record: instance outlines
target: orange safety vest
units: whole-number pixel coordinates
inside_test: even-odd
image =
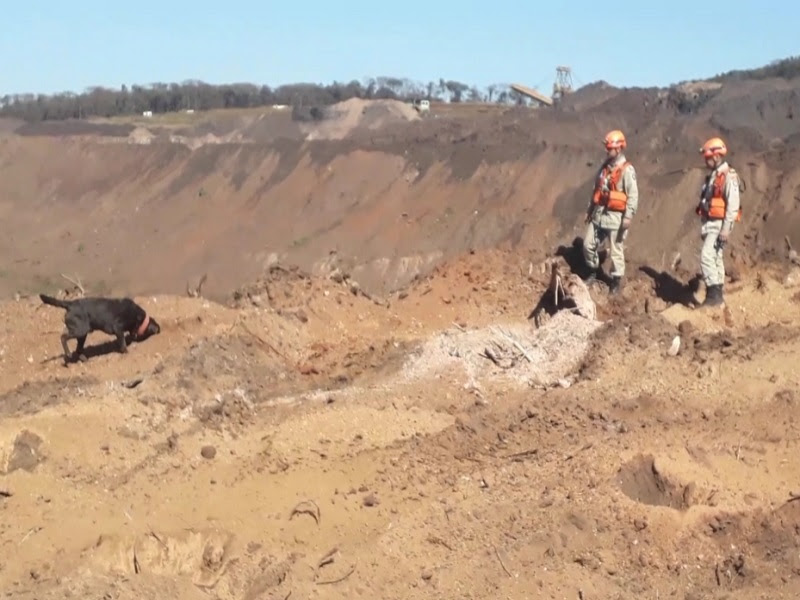
[[[724,189],[727,173],[719,170],[716,175],[712,184],[711,198],[709,199],[706,210],[702,199],[695,212],[700,216],[704,216],[709,220],[722,220],[726,217],[727,202],[724,196]],[[741,223],[742,215],[741,205],[734,220]]]
[[[619,184],[624,168],[631,163],[626,161],[610,170],[608,165],[601,171],[597,178],[593,198],[593,205],[604,205],[607,210],[617,212],[625,212],[627,205],[627,194],[619,190]],[[603,189],[607,177],[608,179],[608,191]]]

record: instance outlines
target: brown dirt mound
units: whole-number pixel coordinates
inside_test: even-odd
[[[718,547],[718,557],[712,570],[707,570],[705,576],[713,579],[720,590],[744,590],[748,588],[780,589],[791,585],[791,589],[800,589],[799,584],[796,580],[800,565],[798,532],[800,528],[800,504],[793,499],[772,510],[759,510],[737,514],[724,513],[715,515],[705,524],[703,533]]]

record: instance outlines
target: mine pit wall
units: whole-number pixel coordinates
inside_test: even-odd
[[[527,249],[533,261],[583,233],[582,217],[601,155],[594,147],[537,145],[513,161],[484,149],[484,157],[461,157],[445,148],[365,149],[342,143],[283,141],[277,144],[208,144],[193,151],[179,144],[136,145],[78,138],[0,138],[0,253],[4,258],[0,282],[0,295],[7,297],[19,290],[38,291],[64,285],[59,273],[78,273],[95,291],[136,294],[185,292],[186,281],[196,281],[204,272],[210,275],[204,291],[212,298],[221,298],[277,260],[320,272],[332,266],[331,254],[367,288],[379,294],[402,285],[446,259],[462,252],[500,245]],[[700,227],[693,212],[702,175],[700,168],[667,174],[668,164],[637,161],[641,196],[640,211],[629,240],[629,259],[659,268],[669,263],[673,252],[680,251],[687,267],[696,269]],[[762,156],[736,162],[747,182],[745,224],[734,238],[734,246],[765,252],[781,250],[785,233],[800,247],[797,204],[798,174],[788,169],[796,156],[784,152],[771,162]]]

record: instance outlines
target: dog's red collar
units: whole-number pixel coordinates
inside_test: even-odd
[[[150,317],[146,314],[144,319],[142,323],[136,333],[138,337],[142,337],[146,331],[150,321]]]

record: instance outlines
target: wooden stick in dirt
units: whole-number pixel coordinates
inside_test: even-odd
[[[68,281],[78,288],[82,295],[85,295],[85,290],[79,278],[77,277],[74,279],[64,274],[61,274],[62,278],[66,279]]]

